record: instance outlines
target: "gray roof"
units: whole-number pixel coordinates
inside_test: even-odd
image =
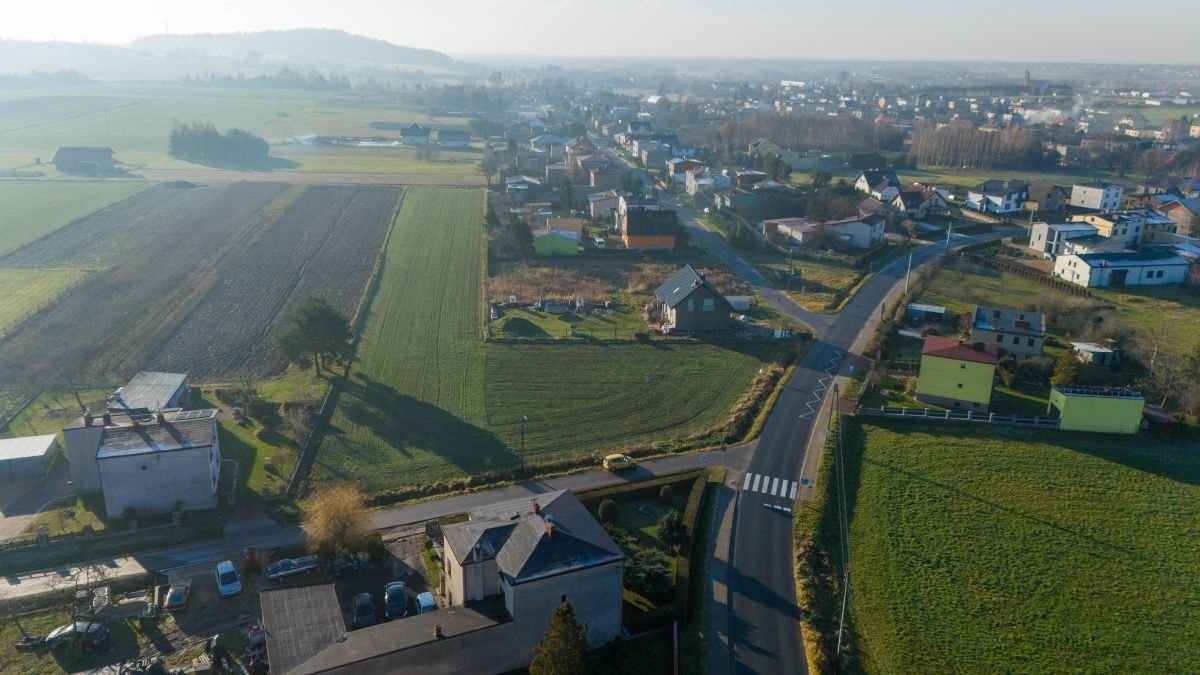
[[[56,435],[47,435],[33,436],[5,439],[0,439],[0,461],[14,459],[32,457],[42,457],[56,447]]]
[[[58,161],[110,161],[113,154],[113,149],[106,147],[90,147],[68,146],[60,146],[55,151],[50,160],[52,163]]]
[[[716,296],[723,299],[721,293],[689,264],[682,268],[665,283],[656,290],[655,297],[666,306],[673,308],[681,303],[697,289],[701,287],[706,287]]]
[[[970,191],[985,194],[983,195],[1002,197],[1006,195],[1011,194],[1028,191],[1029,185],[1024,181],[1014,179],[1012,180],[1004,181],[997,179],[989,179],[971,189]]]
[[[443,528],[448,548],[458,561],[463,562],[478,543],[482,559],[494,557],[498,569],[514,584],[560,573],[621,560],[624,555],[596,520],[569,490],[540,494],[535,499],[519,498],[471,510],[470,521],[448,525]],[[540,514],[533,511],[534,500],[539,505]]]
[[[172,413],[161,424],[152,417],[146,421],[138,421],[128,424],[105,427],[96,454],[97,459],[164,452],[193,448],[211,447],[216,435],[215,410],[200,410]]]
[[[273,672],[287,674],[323,650],[335,644],[347,632],[333,583],[302,587],[265,590],[260,592],[260,598],[263,626],[267,639],[268,656]]]
[[[125,386],[118,390],[119,394],[115,395],[110,410],[140,410],[157,411],[170,407],[170,400],[187,385],[188,374],[147,371],[140,371]]]
[[[1187,260],[1173,253],[1155,252],[1112,252],[1108,253],[1079,254],[1075,256],[1090,267],[1108,267],[1158,265],[1190,265]]]
[[[1045,332],[1045,322],[1042,314],[1034,311],[1004,309],[982,306],[976,306],[972,327],[981,329],[1007,333],[1015,333],[1036,336],[1042,336]]]

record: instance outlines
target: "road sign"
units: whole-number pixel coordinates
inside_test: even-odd
[[[853,373],[855,369],[856,368],[852,365],[851,364],[848,368],[848,372],[851,373]]]
[[[809,481],[809,479],[805,478],[801,478],[801,481],[800,481],[802,485],[808,485]]]

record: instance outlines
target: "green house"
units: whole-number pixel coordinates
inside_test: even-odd
[[[1047,414],[1059,416],[1061,430],[1132,434],[1139,431],[1146,399],[1140,392],[1115,388],[1072,386],[1052,386]]]
[[[534,240],[533,245],[535,255],[542,256],[573,256],[578,255],[583,229],[583,222],[581,218],[552,218],[547,220],[546,227],[533,231]]]
[[[916,398],[921,401],[949,409],[988,412],[991,399],[999,348],[993,343],[970,342],[941,336],[929,335],[924,342]]]

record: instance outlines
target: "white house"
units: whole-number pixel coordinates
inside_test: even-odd
[[[990,179],[970,189],[967,198],[967,207],[980,211],[998,214],[1019,212],[1028,198],[1029,186],[1024,181],[1016,180],[1003,181],[996,179]]]
[[[765,236],[771,238],[777,235],[786,239],[789,244],[801,246],[812,243],[814,236],[821,231],[822,227],[820,222],[800,217],[781,218],[766,220],[762,222],[762,230]]]
[[[1105,182],[1097,181],[1095,182],[1074,184],[1070,192],[1069,204],[1074,207],[1100,211],[1114,210],[1119,208],[1124,189],[1122,186]]]
[[[1053,258],[1063,253],[1063,247],[1066,241],[1071,239],[1091,236],[1098,234],[1098,228],[1092,225],[1080,222],[1062,223],[1034,222],[1030,229],[1030,248],[1040,253],[1046,258]]]
[[[836,221],[828,221],[823,224],[823,228],[832,236],[840,238],[851,246],[862,249],[867,249],[880,244],[884,241],[886,219],[880,214],[869,214],[864,216],[854,217]]]
[[[166,513],[181,508],[185,510],[211,509],[217,506],[221,458],[215,409],[151,414],[105,414],[99,419],[88,413],[63,430],[72,480],[78,491],[103,491],[108,518],[122,517],[125,507],[133,507],[139,512]]]
[[[883,202],[890,202],[898,193],[901,184],[895,172],[890,169],[867,169],[860,172],[855,181],[854,185],[855,189]]]
[[[613,219],[613,214],[617,207],[619,202],[619,193],[615,190],[608,190],[606,191],[589,194],[587,198],[588,200],[589,216],[593,222],[611,222]]]
[[[1054,276],[1084,287],[1116,287],[1140,285],[1156,285],[1179,284],[1185,280],[1190,263],[1186,259],[1169,252],[1118,252],[1114,253],[1079,254],[1061,255],[1055,260]]]
[[[686,191],[688,195],[693,196],[701,191],[710,192],[731,188],[732,182],[731,176],[706,170],[699,172],[691,172],[687,173],[685,181]]]
[[[427,145],[430,141],[431,130],[414,122],[408,126],[401,130],[401,142],[405,145]]]

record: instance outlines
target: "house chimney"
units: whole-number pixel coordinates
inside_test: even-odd
[[[161,424],[165,423],[165,416],[163,412],[160,411],[156,413],[156,419],[157,423]]]
[[[104,426],[108,426],[112,425],[112,417],[110,412],[104,412],[102,418]]]
[[[534,515],[541,515],[541,511],[540,504],[534,499],[532,505]]]
[[[545,525],[546,531],[548,536],[552,538],[554,536],[555,528],[554,524],[551,522],[546,522]]]
[[[90,411],[86,411],[83,416],[84,426],[88,427],[92,426],[94,419]]]

